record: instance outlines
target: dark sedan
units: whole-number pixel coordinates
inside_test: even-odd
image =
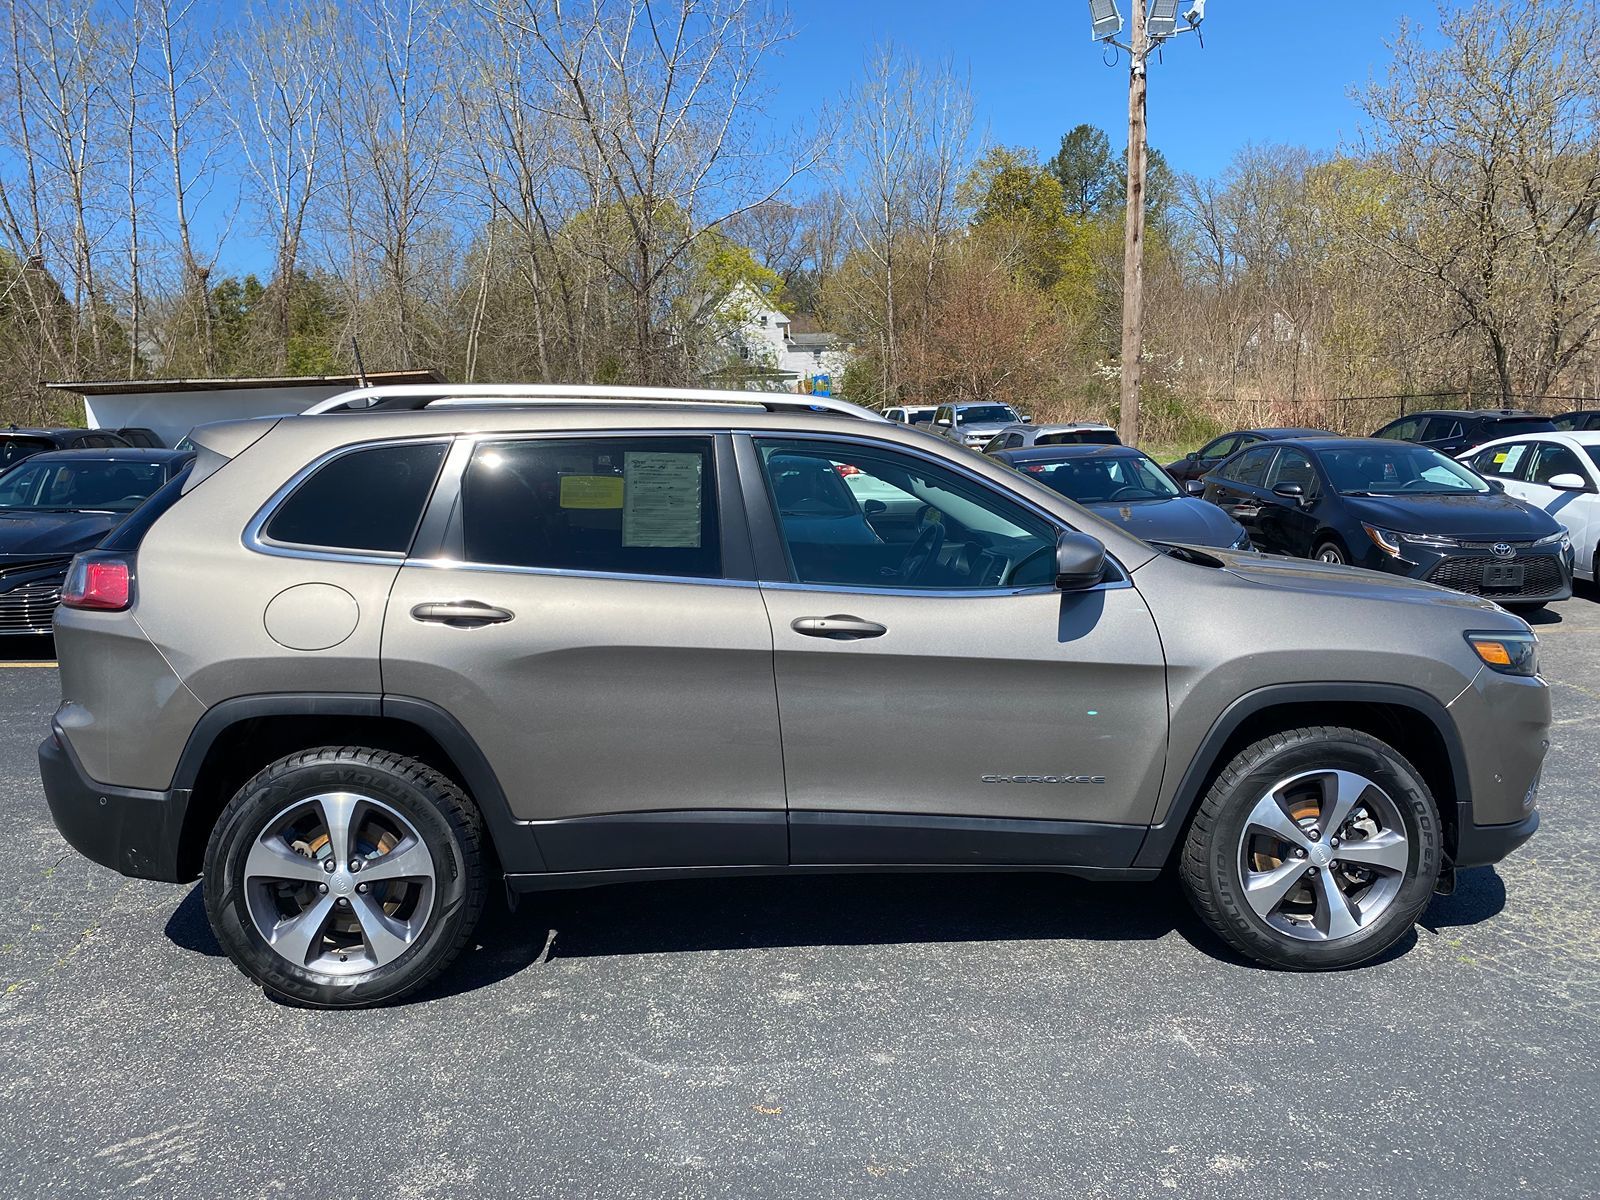
[[[1145,540],[1239,549],[1250,548],[1243,528],[1216,507],[1184,494],[1163,469],[1140,450],[1124,446],[1071,444],[992,452],[993,456]]]
[[[57,451],[34,454],[0,474],[0,635],[49,633],[61,583],[73,555],[96,545],[148,496],[181,471],[194,455],[170,450],[119,448]]]
[[[1575,432],[1600,431],[1600,410],[1574,410],[1552,417],[1552,424],[1557,431],[1565,432],[1570,431]]]
[[[1259,550],[1369,568],[1413,577],[1495,600],[1513,608],[1535,608],[1572,595],[1571,546],[1565,530],[1548,513],[1505,494],[1466,467],[1420,444],[1369,439],[1329,437],[1253,447],[1238,453],[1205,478],[1204,497],[1240,521]]]
[[[1237,451],[1262,442],[1312,436],[1333,436],[1326,431],[1295,427],[1266,427],[1232,432],[1214,439],[1201,448],[1166,466],[1167,472],[1182,485],[1196,481]]]

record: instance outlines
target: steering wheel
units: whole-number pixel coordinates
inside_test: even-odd
[[[1108,502],[1115,502],[1124,498],[1126,493],[1132,493],[1127,499],[1141,499],[1146,497],[1146,489],[1135,485],[1127,485],[1115,490],[1108,498]]]
[[[914,581],[920,579],[935,559],[945,540],[945,531],[941,522],[930,522],[922,530],[899,565],[897,573],[903,581]]]

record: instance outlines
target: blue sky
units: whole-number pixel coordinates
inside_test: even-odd
[[[1102,49],[1089,38],[1088,5],[1079,0],[989,0],[989,4],[941,0],[804,0],[791,6],[796,36],[785,48],[770,112],[784,125],[803,117],[821,100],[833,100],[852,82],[871,46],[888,39],[926,61],[950,59],[970,76],[979,126],[996,143],[1036,147],[1048,158],[1067,129],[1084,121],[1108,130],[1114,147],[1126,143],[1126,59],[1113,70],[1102,64]],[[1403,14],[1433,30],[1437,8],[1430,2],[1355,0],[1329,7],[1273,0],[1209,0],[1202,49],[1189,34],[1174,40],[1150,75],[1150,138],[1176,169],[1213,175],[1246,143],[1291,143],[1331,149],[1356,132],[1356,112],[1348,97],[1349,87],[1384,72],[1390,41]]]

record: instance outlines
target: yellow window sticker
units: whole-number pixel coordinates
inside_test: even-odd
[[[621,509],[624,503],[624,479],[618,475],[562,475],[560,481],[560,507],[564,509]]]

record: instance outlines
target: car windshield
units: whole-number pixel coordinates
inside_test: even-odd
[[[1548,418],[1536,417],[1523,417],[1519,418],[1498,418],[1487,422],[1482,435],[1489,438],[1499,438],[1518,435],[1525,433],[1548,432],[1555,427]]]
[[[932,422],[936,410],[931,409],[913,410],[907,412],[907,423],[913,425],[928,424]]]
[[[1127,502],[1170,499],[1179,495],[1179,489],[1163,471],[1143,454],[1110,457],[1073,456],[1055,460],[1030,460],[1018,465],[1020,470],[1065,496],[1080,503]]]
[[[1490,491],[1489,485],[1467,468],[1424,446],[1406,443],[1380,444],[1318,451],[1318,456],[1335,490],[1341,495],[1400,495],[1481,494]]]
[[[983,423],[1018,423],[1020,419],[1017,413],[1007,405],[965,405],[958,409],[960,424]]]
[[[161,464],[91,459],[66,461],[25,461],[0,476],[0,509],[15,511],[95,511],[130,512],[165,481]]]

